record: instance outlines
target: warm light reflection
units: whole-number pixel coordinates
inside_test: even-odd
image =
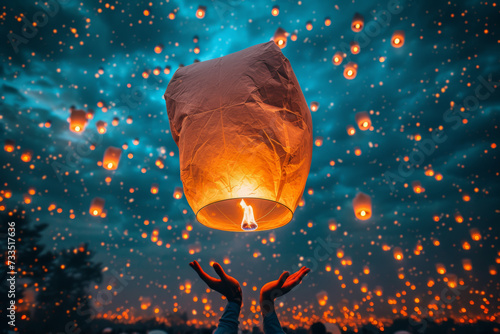
[[[241,207],[244,209],[244,213],[241,225],[241,229],[245,231],[252,231],[257,229],[258,227],[257,223],[256,223],[254,215],[252,206],[251,205],[247,205],[245,201],[242,199],[240,203]]]

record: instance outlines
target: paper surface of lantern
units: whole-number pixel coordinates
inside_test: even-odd
[[[344,71],[344,77],[349,80],[350,80],[354,79],[357,75],[357,64],[353,62],[350,62],[345,66]]]
[[[84,131],[85,128],[87,124],[88,118],[87,113],[83,110],[81,110],[73,109],[70,116],[70,130],[77,133]]]
[[[118,166],[121,155],[122,150],[120,148],[112,147],[108,147],[105,152],[104,154],[103,161],[103,166],[105,169],[112,170],[116,170]]]
[[[253,221],[246,215],[251,205],[258,231],[272,229],[285,225],[292,219],[294,211],[301,197],[309,171],[312,154],[312,124],[310,111],[289,62],[273,41],[219,58],[186,66],[178,69],[169,84],[165,96],[172,135],[179,148],[181,177],[184,193],[199,222],[211,228],[229,231],[243,231],[254,227]]]
[[[15,147],[15,142],[14,140],[6,139],[4,145],[4,150],[9,153],[14,151]]]
[[[356,218],[360,219],[361,220],[366,220],[370,218],[372,214],[372,212],[371,197],[365,193],[359,192],[353,200],[353,207]]]
[[[403,46],[404,44],[405,39],[405,35],[404,31],[400,30],[396,31],[395,31],[391,39],[391,45],[396,48],[399,48]]]

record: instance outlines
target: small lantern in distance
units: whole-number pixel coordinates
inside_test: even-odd
[[[339,51],[335,53],[332,59],[332,63],[337,66],[341,64],[343,60],[343,53]]]
[[[99,197],[95,197],[92,201],[89,209],[89,213],[94,216],[99,216],[103,212],[105,201],[104,199]]]
[[[371,128],[371,120],[368,113],[366,112],[358,112],[355,116],[355,120],[360,130],[365,131]]]
[[[356,218],[362,220],[368,220],[372,215],[372,208],[371,197],[365,193],[359,192],[353,200],[352,203],[353,203],[353,207]]]
[[[78,133],[83,132],[87,124],[88,118],[87,114],[88,113],[83,110],[81,110],[73,109],[71,113],[69,121],[70,125],[70,130],[73,132]]]
[[[350,62],[345,66],[344,71],[344,77],[349,80],[350,80],[354,79],[357,75],[357,64],[353,62]]]
[[[288,34],[283,28],[279,27],[275,32],[273,38],[273,40],[277,46],[281,49],[285,48],[287,43],[287,38]]]
[[[112,147],[108,147],[105,152],[104,154],[103,161],[103,166],[105,169],[112,170],[116,170],[118,166],[120,159],[122,150],[120,148]]]
[[[404,31],[400,30],[396,30],[392,36],[391,41],[391,45],[396,48],[399,48],[403,46],[405,41],[405,35]]]
[[[204,6],[199,6],[196,12],[196,17],[199,19],[203,19],[205,17],[206,13],[206,7]]]
[[[354,32],[361,32],[364,26],[364,18],[361,14],[357,13],[355,13],[355,14],[352,21],[351,27]]]

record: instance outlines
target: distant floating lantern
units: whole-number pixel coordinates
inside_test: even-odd
[[[112,121],[112,125],[115,126],[117,126],[119,123],[119,119],[118,117],[114,117]]]
[[[297,39],[297,33],[295,32],[291,34],[291,39],[292,41],[296,41]]]
[[[343,60],[343,53],[339,51],[335,53],[332,59],[332,63],[337,66],[341,64]]]
[[[33,154],[33,151],[31,150],[26,150],[22,153],[21,158],[21,160],[24,162],[30,162],[32,158]]]
[[[325,24],[325,26],[330,26],[332,22],[330,18],[328,17],[326,17],[324,22]]]
[[[155,75],[159,75],[161,73],[161,69],[160,67],[156,67],[153,71],[154,76]]]
[[[153,183],[150,190],[152,194],[157,194],[159,190],[159,187],[157,183]]]
[[[462,215],[458,212],[457,211],[454,215],[456,223],[457,222],[458,223],[462,223],[464,220]]]
[[[443,275],[446,273],[446,269],[444,265],[440,263],[439,263],[437,264],[436,265],[436,270],[438,274]]]
[[[357,124],[359,129],[363,131],[370,129],[371,125],[371,120],[369,114],[366,112],[357,112],[355,116],[355,120]]]
[[[122,150],[120,148],[112,147],[108,147],[105,152],[104,155],[103,162],[103,166],[105,169],[112,170],[117,170],[120,159]]]
[[[323,290],[316,294],[316,297],[319,305],[321,306],[325,306],[327,304],[328,298],[328,294],[327,292]]]
[[[471,271],[472,269],[472,263],[470,259],[463,259],[462,262],[463,269],[466,271]]]
[[[107,124],[103,121],[101,120],[96,123],[96,125],[97,131],[101,134],[107,133],[106,132],[106,128]]]
[[[489,274],[493,276],[497,275],[497,270],[495,266],[491,265],[490,267],[489,265]]]
[[[309,171],[312,153],[312,125],[310,111],[289,62],[274,42],[268,42],[216,59],[197,63],[178,69],[169,84],[165,96],[172,135],[179,148],[180,167],[184,193],[199,222],[211,228],[229,231],[243,231],[251,229],[265,230],[277,228],[289,223],[301,198]]]
[[[405,35],[404,31],[400,30],[393,32],[393,34],[391,40],[391,45],[396,48],[399,48],[403,46],[405,41]]]
[[[423,186],[422,186],[420,181],[413,181],[412,184],[413,191],[417,194],[419,194],[425,192],[425,190]]]
[[[478,229],[476,228],[472,228],[470,231],[470,233],[472,240],[476,241],[480,241],[481,239],[481,235]]]
[[[105,201],[104,199],[99,197],[95,197],[91,202],[89,213],[94,216],[99,216],[102,214],[104,207]]]
[[[316,112],[317,111],[319,107],[319,103],[317,102],[311,102],[310,108],[312,112]]]
[[[372,208],[371,197],[365,193],[359,192],[354,198],[352,202],[355,215],[357,219],[364,220],[368,220],[372,215]]]
[[[404,259],[404,257],[402,249],[399,247],[394,247],[393,251],[393,255],[396,260],[400,261]]]
[[[352,126],[350,125],[346,127],[346,130],[349,136],[351,136],[355,134],[356,132],[355,128]]]
[[[350,44],[350,50],[352,54],[358,54],[360,51],[360,47],[359,43],[358,43],[354,41],[353,40]]]
[[[87,114],[88,113],[83,110],[81,110],[73,109],[71,113],[69,121],[70,125],[70,131],[78,133],[84,131],[85,128],[87,124],[88,118]]]
[[[160,45],[155,46],[154,51],[155,53],[160,54],[162,51],[164,47],[162,44],[158,44]]]
[[[203,19],[205,17],[206,13],[206,7],[204,6],[199,6],[196,12],[196,17],[199,19]]]
[[[273,6],[271,13],[274,16],[278,16],[279,14],[279,6],[275,5],[277,6]]]
[[[309,31],[311,31],[313,28],[312,22],[310,21],[309,20],[306,24],[306,29]]]
[[[173,197],[176,199],[181,199],[183,195],[183,191],[182,188],[178,187],[174,189]]]
[[[274,43],[281,49],[285,48],[287,43],[287,38],[288,34],[285,30],[280,27],[275,31],[273,38]]]
[[[344,76],[345,78],[350,80],[354,79],[357,75],[357,64],[353,62],[350,62],[345,66],[344,71]]]
[[[10,139],[6,139],[4,143],[4,150],[9,153],[14,151],[15,149],[15,141]]]
[[[317,147],[321,147],[323,143],[323,137],[319,136],[314,140],[314,142]]]
[[[92,120],[94,117],[95,111],[93,109],[89,109],[86,114],[86,116],[88,120]]]
[[[355,32],[361,32],[364,26],[364,18],[361,14],[357,13],[355,13],[351,24],[351,29]]]

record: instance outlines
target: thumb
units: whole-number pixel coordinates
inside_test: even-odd
[[[291,274],[287,271],[286,271],[282,273],[278,281],[277,286],[279,288],[281,288],[285,282],[286,280],[290,275]]]

